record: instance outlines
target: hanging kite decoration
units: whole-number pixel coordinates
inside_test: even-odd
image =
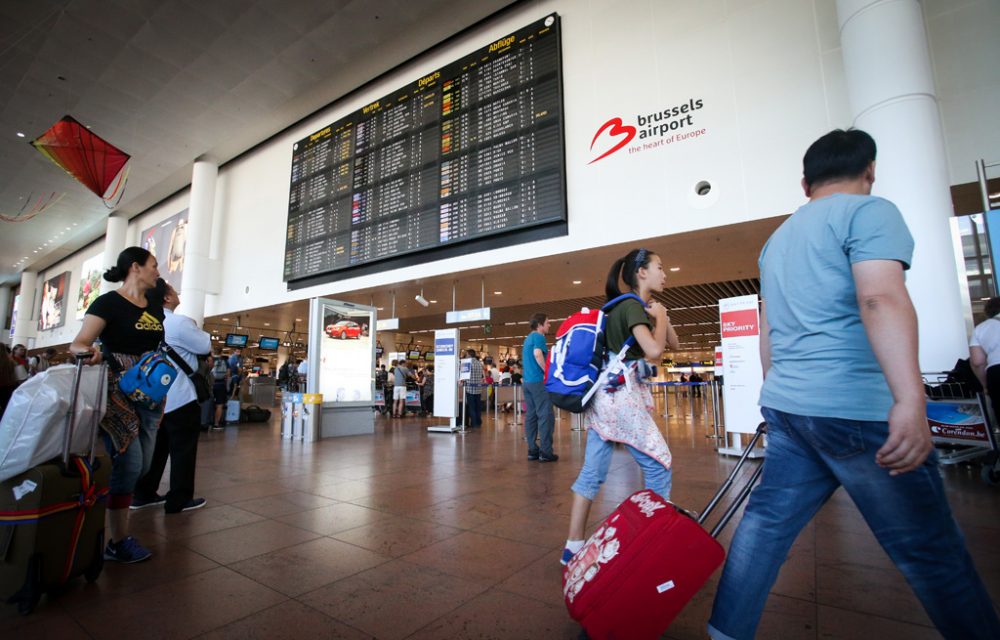
[[[68,114],[31,143],[31,145],[97,195],[110,208],[114,208],[122,198],[128,175],[128,163],[130,156],[95,134]]]
[[[53,192],[47,196],[43,194],[36,198],[34,194],[30,194],[21,208],[15,215],[8,215],[0,212],[0,221],[5,222],[25,222],[32,219],[52,206],[62,200],[65,194]]]

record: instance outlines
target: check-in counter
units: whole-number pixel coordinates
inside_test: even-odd
[[[275,406],[276,402],[276,379],[271,377],[249,377],[242,382],[241,387],[241,398],[244,403],[257,405],[263,407],[268,407]]]

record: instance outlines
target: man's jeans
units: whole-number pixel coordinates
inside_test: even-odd
[[[552,440],[554,424],[554,417],[551,403],[543,382],[525,382],[522,387],[524,393],[526,409],[525,424],[525,432],[528,448],[528,453],[532,456],[541,455],[545,457],[551,457],[553,452],[552,447]]]
[[[905,577],[936,626],[946,638],[1000,638],[1000,624],[992,603],[976,571],[946,500],[934,454],[917,470],[894,477],[875,463],[875,454],[888,437],[888,423],[804,417],[765,408],[763,413],[768,425],[768,444],[761,484],[754,490],[733,541],[716,596],[708,631],[714,639],[753,639],[766,599],[795,538],[837,488],[843,485],[884,549]]]

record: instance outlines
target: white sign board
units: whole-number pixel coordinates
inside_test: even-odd
[[[458,401],[457,386],[459,371],[459,329],[454,329],[435,330],[434,351],[434,402],[433,413],[435,417],[450,418],[453,424],[458,415]]]
[[[757,294],[719,300],[719,307],[722,341],[723,385],[726,432],[753,434],[762,419],[758,403],[763,380],[763,375],[759,352],[760,334],[759,303]]]
[[[310,392],[323,394],[324,405],[337,404],[342,406],[353,404],[370,406],[374,399],[373,394],[374,346],[370,330],[375,320],[374,308],[346,302],[318,298],[313,306],[310,329],[312,334],[309,347],[309,375],[307,385]]]

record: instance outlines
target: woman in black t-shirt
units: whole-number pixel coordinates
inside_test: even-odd
[[[91,365],[107,359],[109,363],[108,398],[106,415],[101,422],[103,440],[113,462],[108,506],[109,522],[109,537],[104,557],[128,563],[148,559],[152,554],[128,534],[128,514],[136,482],[150,468],[157,430],[163,410],[150,410],[129,402],[118,386],[120,375],[138,361],[143,354],[157,348],[164,338],[163,324],[164,314],[162,307],[150,304],[145,294],[154,287],[159,276],[157,259],[149,252],[139,247],[130,247],[121,252],[116,265],[107,270],[103,277],[110,282],[124,282],[120,288],[99,296],[87,309],[82,328],[69,348],[76,354],[91,354]],[[103,347],[98,348],[93,345],[99,338]]]

